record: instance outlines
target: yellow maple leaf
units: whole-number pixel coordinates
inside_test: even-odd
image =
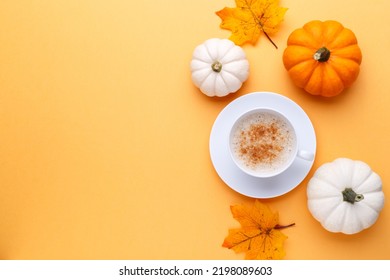
[[[237,253],[246,253],[245,259],[282,259],[285,255],[283,244],[287,237],[279,230],[281,229],[295,225],[294,223],[286,226],[282,226],[278,224],[279,217],[278,213],[273,213],[268,206],[256,200],[253,206],[243,205],[239,205],[231,206],[231,211],[234,217],[240,224],[242,228],[236,229],[230,229],[228,235],[224,240],[222,246],[233,250]]]
[[[236,0],[236,8],[232,8],[226,7],[216,13],[222,20],[220,27],[231,31],[232,33],[229,39],[233,41],[236,44],[240,46],[247,42],[248,42],[254,45],[257,41],[262,33],[266,36],[273,45],[277,48],[276,44],[272,40],[270,36],[278,31],[280,23],[283,21],[287,8],[279,7],[279,0]]]

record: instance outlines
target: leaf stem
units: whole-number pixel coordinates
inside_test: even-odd
[[[295,223],[292,223],[288,225],[281,225],[277,224],[274,228],[274,229],[278,229],[278,230],[290,227],[295,226]]]
[[[272,44],[277,50],[278,48],[277,46],[274,42],[264,30],[262,26],[261,27],[262,31],[267,38]]]
[[[256,22],[259,26],[259,27],[266,37],[272,44],[276,49],[278,49],[277,45],[276,45],[264,29],[263,25],[260,20],[257,16],[253,11],[251,8],[249,3],[247,2],[249,1],[245,1],[246,4],[249,11],[251,12],[252,16]],[[262,18],[264,14],[260,17]]]

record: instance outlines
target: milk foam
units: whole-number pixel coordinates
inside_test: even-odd
[[[273,112],[267,111],[256,111],[241,118],[235,125],[232,132],[230,142],[234,157],[236,161],[242,168],[260,175],[266,175],[274,173],[284,168],[291,160],[295,155],[297,142],[294,130],[290,123],[283,117]],[[278,132],[273,134],[267,133],[263,136],[256,136],[254,141],[249,134],[255,130],[260,130],[267,128]],[[267,148],[272,146],[275,147],[281,147],[280,151]],[[276,154],[271,158],[267,158],[265,154]],[[248,152],[253,150],[258,151],[252,154]],[[247,150],[245,155],[242,150]],[[262,129],[255,129],[260,127]],[[261,159],[263,156],[265,159]]]

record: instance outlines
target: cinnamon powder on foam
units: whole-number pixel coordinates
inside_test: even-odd
[[[250,125],[249,129],[241,131],[239,141],[239,157],[244,158],[247,165],[253,167],[259,164],[271,164],[279,155],[283,150],[283,146],[285,139],[280,132],[279,122],[275,121],[268,124],[264,124],[260,123]]]

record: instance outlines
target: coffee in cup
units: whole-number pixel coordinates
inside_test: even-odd
[[[250,111],[239,117],[233,125],[230,133],[229,142],[230,151],[233,159],[237,166],[247,173],[257,177],[271,177],[279,174],[288,168],[296,158],[298,149],[297,138],[294,127],[288,119],[283,115],[275,110],[263,108],[259,108]],[[313,156],[309,155],[308,161]]]

